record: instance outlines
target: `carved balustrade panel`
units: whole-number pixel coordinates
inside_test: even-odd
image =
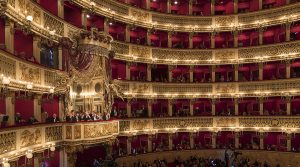
[[[222,117],[220,118],[214,118],[214,127],[236,127],[238,123],[238,118],[230,117]]]
[[[132,125],[131,130],[148,130],[152,129],[152,120],[148,119],[134,119],[136,120],[132,120],[131,123]]]
[[[98,7],[101,8],[106,9],[107,12],[112,11],[117,14],[120,15],[124,16],[128,16],[129,12],[129,8],[123,5],[121,5],[113,1],[109,0],[95,0],[95,3],[96,1]],[[79,0],[75,2],[80,2],[80,0]]]
[[[19,77],[20,77],[19,79],[23,81],[30,82],[37,84],[41,84],[41,69],[37,67],[23,63],[20,62],[19,64],[19,68],[17,69],[20,73]]]
[[[247,83],[239,83],[239,92],[246,93],[265,92],[276,92],[289,91],[296,90],[300,88],[300,84],[298,80],[289,80],[285,81],[278,81],[274,82],[270,81],[263,82]]]
[[[176,93],[181,94],[199,94],[212,92],[212,85],[208,84],[159,84],[153,83],[153,93],[160,94]]]
[[[50,86],[55,86],[57,83],[58,77],[56,73],[56,72],[51,71],[47,70],[44,70],[44,84]]]
[[[55,30],[55,33],[59,34],[61,36],[65,35],[64,34],[64,23],[55,18],[50,15],[46,13],[44,13],[44,27],[50,30],[51,31]]]
[[[84,126],[84,139],[102,138],[105,138],[113,135],[118,134],[119,130],[119,127],[118,122],[114,121],[109,123],[105,123],[97,124],[98,123],[91,124],[81,125]]]
[[[213,118],[209,118],[201,117],[203,118],[197,117],[199,118],[175,118],[157,119],[153,119],[153,129],[161,129],[176,128],[180,129],[181,128],[190,128],[209,127],[213,127]]]
[[[153,59],[157,59],[156,61],[158,62],[162,60],[165,60],[174,61],[175,65],[177,63],[183,63],[179,61],[185,61],[183,60],[189,61],[190,64],[192,61],[196,61],[200,62],[204,60],[212,60],[212,51],[210,50],[182,50],[162,49],[154,48],[156,49],[152,49],[152,57]]]
[[[132,19],[142,22],[146,22],[150,21],[150,14],[142,10],[138,10],[131,8],[130,9],[130,15],[132,18]]]
[[[0,58],[0,73],[6,76],[6,77],[10,77],[14,79],[16,78],[16,61],[3,55],[5,53],[1,53]]]
[[[278,20],[281,21],[285,21],[289,16],[291,20],[292,19],[291,14],[295,14],[300,12],[300,4],[298,3],[299,4],[294,4],[290,6],[284,6],[279,8],[275,8],[270,10],[263,10],[259,12],[250,13],[238,15],[238,23],[241,24],[246,25],[245,29],[247,26],[247,25],[259,23],[259,21],[262,25],[264,20],[268,23],[271,24],[278,24]],[[287,16],[286,17],[284,20],[283,16]]]
[[[131,122],[130,121],[120,120],[119,123],[119,128],[120,132],[129,131],[130,131],[130,124]]]
[[[240,127],[260,127],[279,128],[283,128],[281,127],[290,128],[299,128],[300,126],[300,118],[292,117],[253,117],[249,118],[243,117],[245,118],[239,118],[239,123]]]
[[[234,25],[235,25],[236,19],[236,17],[234,16],[221,16],[219,17],[214,17],[215,21],[215,26],[220,27],[230,27]]]
[[[242,48],[238,50],[238,53],[239,59],[252,59],[256,58],[258,61],[260,56],[260,58],[265,58],[288,54],[299,53],[300,51],[300,43],[298,42],[293,42],[291,43],[287,43],[269,46],[263,46],[247,48]]]
[[[169,29],[176,28],[174,25],[179,26],[185,27],[190,25],[191,26],[196,27],[194,26],[203,27],[211,26],[212,24],[212,18],[210,17],[189,17],[175,16],[164,14],[152,14],[152,22],[154,22],[158,24],[161,24],[167,27],[171,24],[172,25],[174,26],[168,28],[171,28]]]
[[[45,138],[46,142],[58,141],[62,140],[63,136],[62,130],[62,126],[55,126],[51,127],[46,127],[45,132],[45,136],[46,134]]]
[[[20,139],[20,144],[21,148],[27,147],[39,144],[42,144],[42,129],[40,128],[31,128],[29,129],[28,129],[21,131],[20,136],[21,134]]]
[[[6,132],[0,133],[0,154],[1,154],[12,151],[16,150],[16,132],[12,131],[13,132]]]
[[[33,16],[33,22],[38,23],[36,24],[40,24],[42,19],[42,9],[30,1],[26,0],[18,0],[16,1],[17,3],[19,8],[18,8],[20,13],[21,13],[25,16],[29,15]]]
[[[124,43],[117,42],[113,42],[111,46],[111,49],[115,52],[117,53],[115,54],[129,55],[129,45]]]

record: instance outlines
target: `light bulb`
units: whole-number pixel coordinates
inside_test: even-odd
[[[54,89],[52,88],[50,88],[49,92],[52,93],[54,93]]]
[[[10,83],[10,79],[5,77],[3,77],[2,82],[4,85],[9,85]]]
[[[51,152],[55,151],[55,147],[53,146],[51,146],[50,149],[50,151],[53,151]]]
[[[4,162],[3,165],[3,167],[10,167],[10,164],[8,162]]]
[[[29,84],[25,87],[28,87],[26,88],[30,90],[34,87],[33,86],[32,84]]]
[[[27,18],[26,19],[31,22],[33,21],[33,16],[29,15],[25,17]]]
[[[30,152],[29,151],[26,155],[26,158],[31,159],[33,156],[34,155]]]

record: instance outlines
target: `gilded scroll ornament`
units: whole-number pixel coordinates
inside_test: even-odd
[[[42,83],[41,82],[41,73],[39,68],[35,68],[25,64],[21,63],[19,63],[19,66],[21,73],[20,79],[24,81],[30,82],[38,84]]]

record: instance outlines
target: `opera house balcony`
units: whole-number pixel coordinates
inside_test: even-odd
[[[59,0],[1,0],[0,6],[0,165],[4,167],[117,167],[148,167],[152,166],[185,167],[203,166],[236,167],[252,166],[277,167],[282,166],[297,167],[300,163],[300,2],[296,0],[76,0],[69,1]]]

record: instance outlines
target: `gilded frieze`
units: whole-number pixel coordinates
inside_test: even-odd
[[[219,51],[215,51],[215,60],[225,60],[232,59],[236,59],[237,55],[234,50],[223,50]]]
[[[23,81],[31,82],[33,83],[40,84],[41,82],[41,73],[40,68],[38,68],[31,66],[28,65],[23,63],[19,63],[19,66],[21,73],[20,79]]]
[[[21,134],[20,140],[21,142],[21,146],[22,148],[25,147],[31,146],[37,144],[41,144],[42,140],[41,131],[40,129],[37,129],[33,130],[24,130]]]
[[[227,26],[231,26],[231,25],[233,26],[235,22],[235,17],[233,16],[222,16],[220,17],[215,17],[215,25],[220,27]]]
[[[241,118],[239,119],[239,123],[241,127],[266,127],[283,128],[281,127],[290,128],[299,128],[300,126],[300,119],[298,118],[275,118],[267,117],[265,118],[254,117],[250,118]]]
[[[175,118],[173,119],[154,119],[153,122],[153,129],[157,129],[174,128],[185,128],[190,127],[188,128],[199,127],[212,127],[213,125],[213,118],[189,118],[181,119]]]
[[[146,93],[151,91],[151,84],[145,84],[147,83],[143,84],[139,84],[135,83],[137,84],[132,84],[132,93]]]
[[[84,125],[84,138],[101,138],[109,136],[115,134],[117,134],[119,129],[118,124],[117,122],[111,122],[113,123],[102,124],[98,124]]]
[[[215,118],[215,120],[214,120],[216,124],[215,126],[218,127],[235,127],[237,122],[237,119],[235,118],[229,118],[224,117],[220,118]]]
[[[235,93],[236,91],[235,84],[217,84],[215,88],[215,92],[218,93]]]
[[[149,120],[133,120],[132,123],[132,130],[143,130],[150,129],[151,127],[151,121]]]

